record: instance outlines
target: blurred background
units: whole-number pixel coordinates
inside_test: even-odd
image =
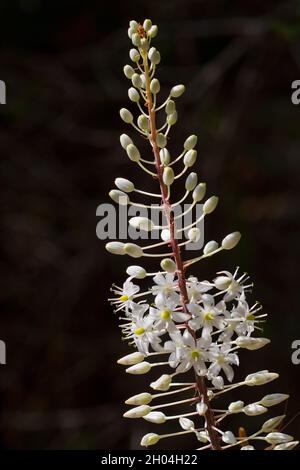
[[[147,422],[123,420],[124,399],[145,389],[150,377],[129,377],[115,360],[129,351],[121,341],[117,318],[106,300],[112,282],[122,284],[127,261],[105,253],[104,242],[96,238],[96,206],[108,200],[108,193],[116,176],[136,178],[140,187],[154,189],[154,185],[129,161],[119,143],[119,134],[128,131],[118,115],[119,108],[128,105],[128,82],[121,69],[129,60],[128,20],[149,17],[160,27],[155,44],[163,56],[157,74],[163,84],[162,96],[166,96],[168,88],[177,83],[185,83],[188,91],[178,102],[179,122],[171,134],[170,149],[173,154],[190,133],[198,134],[198,174],[208,185],[208,193],[220,195],[220,205],[205,225],[206,240],[217,239],[238,228],[244,235],[238,248],[211,259],[193,271],[201,279],[212,279],[220,269],[234,270],[237,265],[250,274],[255,283],[252,301],[260,300],[269,316],[263,334],[272,338],[272,343],[262,351],[242,354],[237,378],[260,369],[277,370],[281,375],[278,381],[262,388],[241,391],[236,398],[252,401],[272,391],[290,393],[286,421],[293,420],[285,431],[300,438],[300,402],[300,367],[291,363],[292,341],[300,338],[299,303],[299,199],[300,107],[291,103],[291,82],[300,78],[300,1],[246,0],[242,2],[220,0],[82,1],[2,0],[0,7],[1,26],[0,33],[1,54],[0,77],[7,84],[7,105],[0,105],[1,233],[0,337],[7,345],[7,365],[0,365],[0,447],[6,449],[137,449],[142,434],[156,427]],[[164,442],[164,448],[190,448],[196,443],[189,441]],[[272,415],[284,413],[284,405],[279,405]],[[253,425],[243,421],[248,430]]]

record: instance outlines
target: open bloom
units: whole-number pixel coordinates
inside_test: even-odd
[[[231,364],[239,365],[239,360],[237,354],[229,352],[231,348],[230,344],[225,344],[219,345],[215,343],[211,345],[209,351],[208,356],[211,363],[208,370],[208,378],[212,378],[218,376],[221,370],[223,370],[229,382],[232,382],[234,376],[234,372]]]
[[[189,301],[193,303],[193,302],[197,302],[201,300],[202,298],[202,294],[209,291],[210,290],[214,287],[213,284],[212,284],[207,281],[205,281],[199,282],[196,276],[190,276],[187,281],[187,289]]]
[[[140,291],[140,287],[132,282],[130,277],[124,283],[122,288],[117,286],[113,286],[111,290],[118,297],[108,299],[112,304],[116,305],[116,312],[124,309],[126,312],[131,305],[134,299],[136,294]]]
[[[181,323],[187,321],[190,317],[190,315],[183,312],[178,311],[174,311],[178,304],[174,302],[173,297],[169,297],[165,298],[164,296],[157,296],[155,300],[156,308],[150,306],[150,311],[149,315],[153,318],[153,323],[157,329],[165,328],[170,331],[176,330],[175,322],[179,322]]]
[[[239,267],[237,268],[233,275],[228,271],[222,271],[218,272],[219,276],[214,280],[214,284],[217,289],[221,291],[225,292],[224,301],[227,302],[234,299],[239,297],[246,289],[252,287],[252,284],[245,285],[245,283],[249,278],[246,273],[239,277],[237,275]]]
[[[202,328],[202,337],[207,338],[209,337],[214,327],[220,330],[224,325],[224,318],[223,314],[227,305],[222,301],[215,306],[214,297],[208,294],[204,294],[202,300],[203,306],[196,304],[192,303],[188,304],[188,311],[192,314],[193,318],[189,322],[189,326],[195,331]]]
[[[152,279],[156,283],[152,288],[153,293],[157,298],[162,300],[167,298],[178,304],[180,300],[180,295],[175,291],[178,290],[178,282],[175,278],[174,274],[169,273],[165,274],[159,273]]]

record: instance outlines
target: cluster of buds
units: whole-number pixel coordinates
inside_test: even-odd
[[[231,415],[241,414],[248,417],[257,416],[268,412],[270,408],[286,401],[289,395],[278,393],[265,395],[260,400],[246,404],[241,400],[235,401],[220,409],[214,404],[219,397],[239,387],[261,386],[277,378],[279,374],[265,370],[250,374],[243,381],[233,382],[235,369],[239,364],[239,349],[255,351],[269,344],[268,338],[254,336],[266,316],[257,302],[250,307],[246,297],[252,286],[246,274],[240,275],[238,267],[233,274],[227,271],[218,272],[213,281],[201,280],[187,273],[190,266],[216,254],[223,250],[231,250],[239,243],[241,236],[236,230],[218,241],[209,240],[195,258],[183,259],[182,247],[199,240],[201,234],[197,225],[217,208],[219,198],[213,195],[206,199],[206,184],[198,181],[197,173],[188,171],[197,162],[197,135],[188,136],[179,155],[172,158],[168,146],[169,134],[178,119],[175,100],[185,92],[183,84],[175,85],[161,105],[157,102],[161,84],[154,74],[161,59],[159,51],[150,44],[157,33],[157,27],[148,19],[141,24],[135,21],[130,22],[128,33],[134,47],[128,53],[133,64],[124,66],[124,74],[131,82],[128,94],[130,101],[137,105],[139,116],[135,119],[131,111],[122,107],[120,117],[150,143],[151,157],[144,158],[133,139],[127,134],[121,134],[120,142],[129,159],[157,181],[159,190],[155,193],[136,188],[135,183],[123,178],[117,178],[110,196],[118,205],[151,208],[151,199],[161,202],[154,207],[162,213],[167,221],[165,225],[157,225],[149,218],[135,215],[128,223],[137,230],[149,232],[159,229],[161,241],[143,247],[136,243],[108,242],[105,249],[117,255],[127,255],[132,258],[159,258],[160,266],[158,272],[148,272],[145,266],[131,265],[127,268],[127,278],[122,287],[113,286],[111,302],[120,316],[120,326],[124,337],[136,350],[117,361],[126,367],[126,373],[136,375],[146,374],[154,368],[164,369],[149,386],[156,393],[142,392],[126,400],[132,407],[123,416],[127,418],[140,418],[157,425],[173,420],[180,428],[169,434],[148,433],[141,439],[141,446],[151,446],[163,439],[191,433],[198,442],[199,448],[216,450],[237,448],[243,450],[253,450],[255,446],[278,450],[290,450],[298,444],[292,437],[277,430],[285,415],[268,418],[256,432],[246,436],[235,435],[231,430],[221,429]],[[201,216],[187,226],[177,229],[177,221],[200,202],[204,205]],[[184,193],[179,201],[172,202],[171,186],[181,178],[185,178]],[[174,216],[174,208],[188,199],[192,199],[189,209],[179,216]],[[189,407],[178,414],[166,413],[165,407]],[[157,113],[164,113],[165,122],[157,129],[156,121]],[[186,241],[178,242],[179,232],[186,234]],[[144,198],[142,203],[135,200],[134,195]],[[177,381],[183,374],[185,379]],[[144,203],[146,197],[150,202]]]

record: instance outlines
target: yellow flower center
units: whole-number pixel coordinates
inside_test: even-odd
[[[255,316],[252,314],[248,314],[250,315],[247,315],[246,319],[251,321],[255,320]]]
[[[194,349],[191,353],[191,356],[194,361],[197,361],[198,360],[200,356],[200,352],[199,351],[195,349],[195,351]]]
[[[165,320],[169,320],[171,315],[171,311],[169,310],[165,310],[160,313],[161,318]]]
[[[142,327],[136,329],[135,328],[134,333],[139,336],[140,335],[142,335],[145,331],[146,330]]]
[[[207,312],[206,314],[205,312],[204,319],[206,321],[210,321],[214,319],[214,313],[212,312]]]
[[[219,355],[217,359],[217,363],[220,365],[223,365],[224,363],[224,357],[223,355]]]
[[[122,295],[119,299],[121,301],[128,301],[129,299],[130,298],[126,295]]]

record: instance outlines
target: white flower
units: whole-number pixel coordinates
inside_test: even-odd
[[[153,320],[155,328],[160,329],[166,329],[173,332],[176,328],[174,322],[179,322],[181,323],[187,321],[190,317],[190,315],[183,312],[173,311],[177,306],[177,302],[174,302],[173,297],[166,298],[162,296],[157,296],[155,300],[156,308],[150,307],[150,315]]]
[[[224,320],[223,313],[225,309],[225,302],[219,302],[215,307],[213,295],[205,294],[202,299],[203,307],[196,304],[191,303],[187,305],[189,311],[192,315],[193,319],[189,321],[189,326],[195,331],[202,327],[202,337],[205,338],[209,337],[214,327],[220,329],[224,327]]]
[[[223,370],[229,382],[233,381],[234,372],[231,364],[239,365],[239,360],[237,354],[229,352],[231,345],[226,344],[219,345],[215,343],[210,346],[209,352],[209,360],[212,362],[208,370],[208,378],[212,378],[218,376],[221,370]]]
[[[153,279],[156,285],[153,286],[152,289],[153,294],[156,295],[156,302],[158,296],[159,300],[161,298],[168,298],[175,302],[175,303],[179,304],[180,300],[180,295],[175,291],[178,290],[178,282],[173,273],[165,273],[167,274],[158,273]]]
[[[205,363],[207,359],[207,351],[211,343],[211,338],[202,338],[195,340],[188,330],[185,330],[181,339],[181,344],[177,339],[177,343],[168,342],[168,350],[172,352],[169,358],[170,367],[176,367],[176,372],[182,373],[187,371],[193,367],[198,376],[202,376],[206,375],[207,369]],[[173,344],[173,350],[171,349]]]
[[[223,274],[222,276],[218,276],[214,281],[214,284],[217,289],[225,292],[224,301],[229,302],[229,301],[239,297],[246,288],[252,287],[252,284],[246,285],[245,287],[244,283],[250,278],[245,273],[240,277],[236,279],[239,267],[237,268],[233,275],[228,271],[221,271],[216,274]]]
[[[128,278],[124,283],[122,288],[114,285],[111,289],[113,293],[117,295],[117,297],[108,299],[113,304],[117,306],[115,313],[123,309],[127,311],[129,307],[130,307],[135,296],[139,291],[140,287],[132,283],[131,278]]]
[[[199,282],[197,278],[198,277],[190,276],[187,281],[186,285],[187,285],[188,298],[191,303],[200,301],[202,298],[202,294],[212,289],[213,287],[214,286],[207,281]]]

